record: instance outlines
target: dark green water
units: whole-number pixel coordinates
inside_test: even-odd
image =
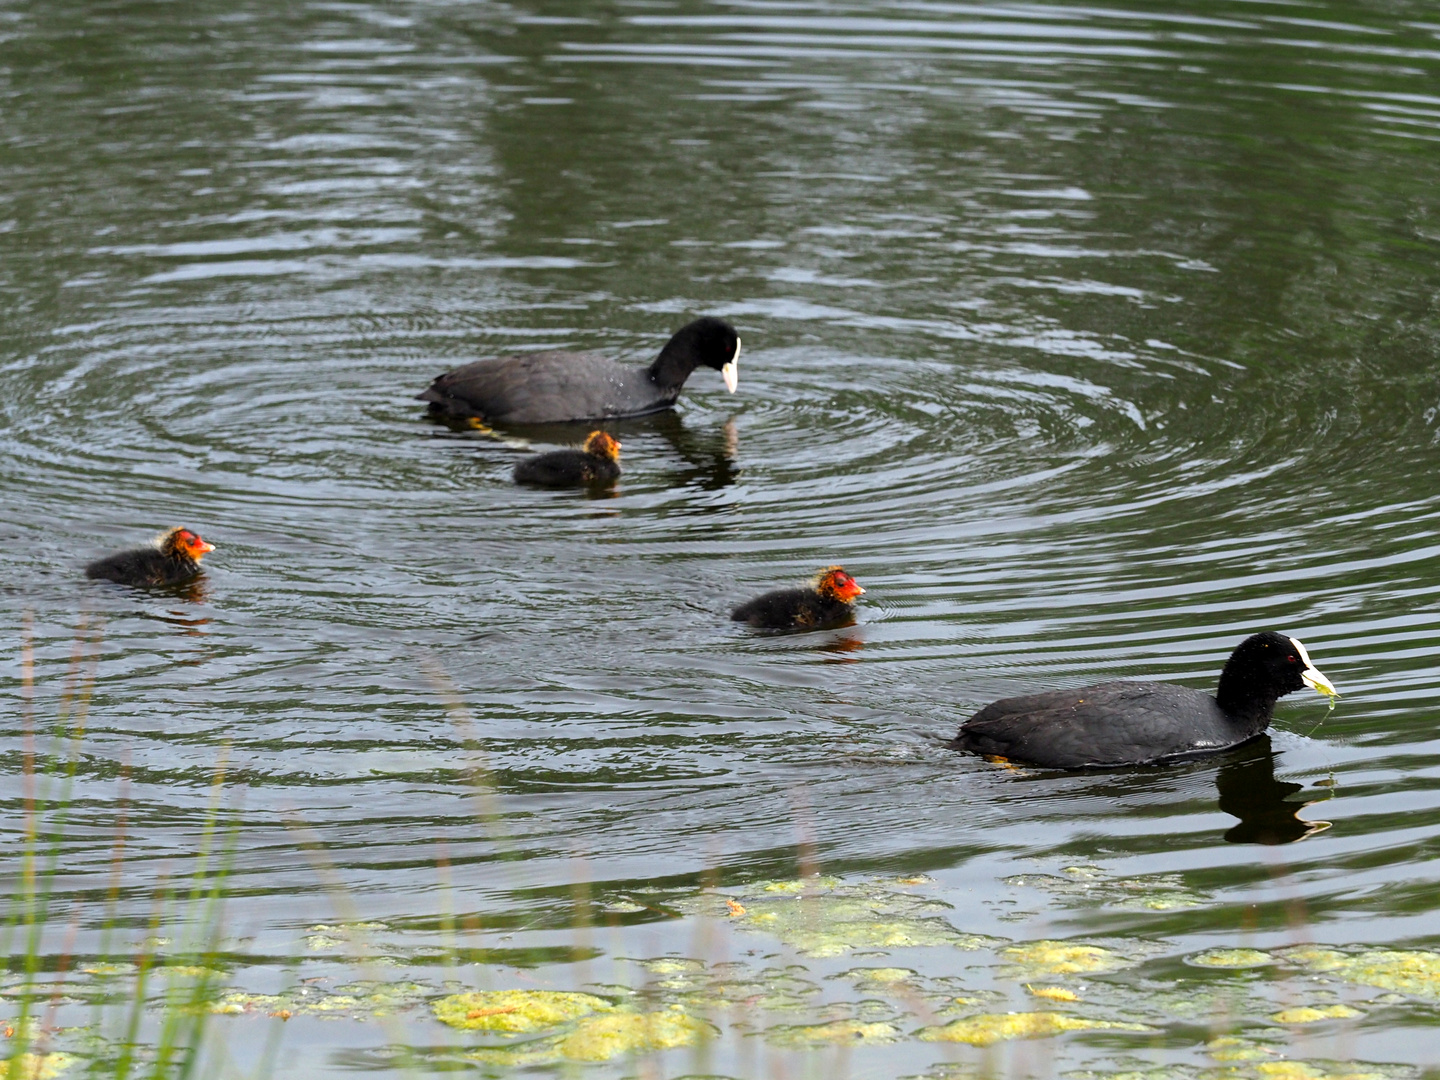
[[[118,832],[126,838],[116,911],[126,943],[146,936],[157,891],[192,865],[220,761],[237,826],[226,910],[227,985],[269,993],[312,975],[319,995],[358,978],[419,984],[395,1017],[297,1015],[284,1025],[277,1076],[399,1070],[395,1048],[478,1045],[434,1021],[426,1002],[446,990],[664,984],[666,972],[625,960],[677,955],[818,989],[708,1011],[657,988],[724,1030],[706,1049],[605,1066],[534,1066],[541,1074],[746,1077],[1044,1075],[1276,1067],[1393,1076],[1440,1062],[1440,974],[1396,990],[1290,960],[1236,972],[1191,963],[1203,949],[1440,947],[1440,744],[1435,737],[1440,598],[1440,18],[1432,4],[1218,0],[1181,6],[903,3],[45,3],[0,9],[0,604],[3,620],[6,848],[22,845],[21,625],[34,612],[38,722],[54,716],[81,617],[104,638],[47,946],[51,973],[99,955]],[[1111,677],[1159,677],[1210,688],[1230,647],[1262,627],[1295,633],[1345,696],[1330,715],[1316,697],[1286,699],[1267,743],[1183,768],[1072,776],[1000,770],[945,748],[959,721],[993,697]],[[610,500],[520,491],[507,482],[516,446],[427,424],[413,395],[448,366],[504,351],[565,345],[645,358],[696,313],[728,317],[745,340],[736,396],[702,369],[675,414],[622,426],[626,475]],[[1124,958],[1098,974],[1009,968],[1003,943],[810,947],[753,921],[762,881],[825,874],[815,925],[841,890],[896,889],[967,935],[1104,944]],[[868,588],[855,628],[759,640],[726,621],[732,603],[840,561]],[[217,544],[203,591],[189,598],[140,597],[80,579],[85,560],[182,522]],[[972,992],[989,1012],[1044,1008],[1152,1027],[971,1048],[914,1039],[944,1002]],[[807,1049],[781,1027],[859,1016],[900,1032],[884,1045]],[[218,1016],[213,1033],[243,1074],[278,1019]],[[833,976],[858,967],[914,968],[925,992],[882,993]],[[1287,1027],[1274,1011],[1346,1002],[1358,1016]],[[1056,1007],[1027,993],[1042,982],[1069,986],[1082,1003]],[[1244,1039],[1256,1062],[1227,1059],[1215,1036]],[[745,917],[699,895],[705,883],[740,899]],[[372,923],[349,941],[313,927]]]

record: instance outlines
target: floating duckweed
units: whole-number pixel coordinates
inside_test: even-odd
[[[607,1015],[590,1015],[581,1020],[575,1031],[557,1043],[558,1055],[569,1060],[594,1062],[605,1061],[622,1054],[661,1050],[693,1045],[717,1033],[709,1024],[672,1009],[665,1011],[637,1014],[614,1013]]]
[[[354,1010],[361,1005],[360,1000],[354,996],[341,994],[329,994],[304,1003],[303,1010],[312,1013],[321,1013]]]
[[[617,898],[604,903],[601,909],[609,913],[622,914],[638,913],[647,910],[646,906],[624,898]]]
[[[1343,965],[1351,958],[1346,954],[1337,950],[1307,946],[1282,950],[1280,954],[1286,961],[1308,967],[1317,971],[1330,971]]]
[[[610,1002],[590,994],[557,991],[503,990],[453,994],[437,1001],[431,1006],[435,1016],[442,1022],[456,1029],[515,1033],[539,1031],[593,1013],[614,1009]]]
[[[335,997],[348,996],[355,1000],[357,1007],[364,1009],[377,1017],[389,1015],[396,1009],[411,1005],[432,993],[433,989],[417,982],[374,982],[368,981],[335,988]]]
[[[699,972],[704,970],[705,965],[702,961],[684,958],[666,957],[636,961],[645,969],[655,974],[664,975]]]
[[[1027,984],[1026,989],[1034,996],[1052,1001],[1075,1002],[1081,1000],[1077,994],[1065,988],[1056,986],[1031,986]]]
[[[1353,955],[1334,950],[1306,948],[1286,951],[1285,959],[1319,972],[1331,973],[1351,982],[1433,999],[1440,998],[1440,953],[1424,950],[1367,950]]]
[[[1271,1019],[1280,1024],[1306,1024],[1331,1019],[1346,1019],[1363,1015],[1360,1011],[1343,1004],[1316,1007],[1314,1006],[1289,1008],[1271,1015]]]
[[[197,965],[189,965],[175,964],[166,966],[162,969],[167,975],[192,978],[222,978],[225,973],[216,969]]]
[[[1203,951],[1188,958],[1187,962],[1197,966],[1217,968],[1246,968],[1266,965],[1274,963],[1274,958],[1267,953],[1255,949],[1235,948],[1233,949],[1212,949]]]
[[[798,895],[810,891],[817,891],[832,888],[839,884],[839,879],[831,877],[815,877],[762,883],[758,886],[764,893],[791,895]]]
[[[0,1061],[0,1080],[50,1080],[70,1068],[77,1060],[71,1055],[59,1052],[40,1054],[26,1052],[14,1057]]]
[[[1015,966],[1009,972],[1001,971],[1008,975],[1043,974],[1055,975],[1112,971],[1127,965],[1128,961],[1110,950],[1099,946],[1074,944],[1058,941],[1043,940],[1036,942],[1007,946],[999,951]]]
[[[434,988],[420,983],[367,981],[336,988],[332,993],[315,986],[303,985],[280,995],[258,994],[229,989],[216,1001],[205,1007],[212,1013],[232,1015],[262,1012],[287,1018],[297,1015],[335,1016],[342,1013],[365,1018],[386,1016],[401,1008],[412,1006],[435,992]]]
[[[778,1046],[794,1048],[829,1044],[890,1043],[896,1041],[901,1035],[900,1030],[889,1022],[865,1022],[860,1020],[848,1019],[813,1025],[784,1026],[772,1028],[766,1033],[767,1039]]]
[[[914,970],[903,968],[881,967],[879,968],[856,968],[843,972],[840,977],[846,978],[860,985],[881,988],[905,983],[918,977]]]
[[[770,883],[742,896],[743,904],[731,897],[711,897],[689,905],[677,904],[681,909],[723,916],[734,926],[770,933],[806,956],[833,957],[856,951],[883,951],[894,948],[945,946],[971,950],[993,943],[993,939],[959,932],[941,915],[950,905],[871,882],[844,886],[831,879],[819,878]],[[729,902],[724,910],[718,906],[721,899]]]
[[[379,922],[357,922],[346,924],[317,924],[307,928],[306,947],[312,951],[324,951],[339,948],[349,943],[352,936],[357,932],[377,931],[387,929],[386,924]]]
[[[1386,1073],[1373,1071],[1356,1072],[1350,1071],[1334,1073],[1313,1064],[1299,1061],[1277,1061],[1257,1064],[1253,1070],[1261,1077],[1276,1080],[1386,1080]],[[1340,1066],[1348,1070],[1349,1066]]]
[[[858,950],[945,946],[965,950],[980,948],[987,939],[961,933],[941,919],[885,918],[868,909],[856,910],[836,905],[824,913],[829,922],[809,926],[799,923],[786,927],[779,919],[768,929],[803,954],[819,958],[839,956]]]
[[[1142,1024],[1093,1020],[1052,1012],[983,1014],[955,1021],[943,1026],[920,1029],[916,1036],[922,1040],[956,1042],[977,1046],[988,1046],[1001,1041],[1048,1037],[1070,1031],[1107,1030],[1138,1032],[1152,1032],[1158,1029]]]
[[[279,995],[254,994],[241,991],[229,991],[208,1007],[211,1012],[221,1014],[240,1014],[255,1011],[275,1009],[290,1003]]]
[[[768,1011],[794,1011],[809,1008],[812,998],[821,991],[815,983],[804,977],[806,969],[802,967],[769,967],[757,972],[740,963],[721,963],[709,968],[699,961],[660,957],[658,960],[635,961],[651,971],[675,972],[661,975],[649,987],[649,991],[659,991],[670,1004],[692,1009],[706,1010],[718,1006],[753,1007]]]
[[[1097,982],[1091,985],[1095,995],[1086,997],[1109,1009],[1119,1010],[1125,1018],[1154,1023],[1167,1023],[1177,1020],[1195,1021],[1204,1026],[1231,1017],[1254,1018],[1276,1008],[1275,1004],[1258,993],[1264,988],[1250,980],[1230,979],[1212,979],[1196,980],[1182,978],[1178,980],[1138,980],[1138,986],[1127,980],[1123,983]]]
[[[106,977],[124,974],[130,974],[138,970],[134,963],[114,963],[101,961],[80,966],[78,970],[84,973],[101,977]]]
[[[1014,887],[1031,887],[1040,889],[1057,897],[1109,905],[1124,910],[1144,910],[1165,911],[1196,907],[1209,902],[1209,898],[1187,889],[1182,878],[1174,874],[1153,875],[1131,878],[1107,878],[1103,870],[1093,866],[1073,866],[1062,869],[1061,876],[1041,874],[1020,874],[1002,879],[1002,883]]]
[[[583,1017],[570,1034],[530,1041],[513,1047],[484,1047],[465,1052],[463,1059],[485,1064],[511,1067],[548,1065],[567,1060],[579,1062],[601,1062],[620,1055],[689,1046],[717,1034],[716,1029],[677,1010],[641,1014],[615,1012]]]
[[[461,1059],[491,1066],[515,1067],[552,1064],[560,1059],[553,1040],[535,1040],[518,1046],[496,1047],[484,1047],[471,1050],[462,1054]]]
[[[1128,897],[1113,903],[1114,907],[1123,910],[1140,910],[1165,911],[1186,909],[1200,906],[1206,901],[1191,894],[1179,892],[1166,892],[1148,896]]]
[[[1250,1040],[1233,1037],[1219,1037],[1211,1040],[1206,1044],[1206,1052],[1213,1059],[1219,1062],[1249,1062],[1258,1061],[1274,1056],[1275,1051]]]
[[[786,968],[764,968],[753,978],[716,983],[715,988],[720,996],[769,1011],[796,1011],[809,1008],[814,997],[820,993],[820,988],[812,981],[804,977],[805,968],[793,966]],[[746,996],[738,1000],[729,996],[738,993]]]

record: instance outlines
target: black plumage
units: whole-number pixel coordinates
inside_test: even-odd
[[[671,407],[694,368],[705,365],[720,371],[731,391],[735,389],[740,339],[728,322],[707,316],[691,322],[674,334],[654,362],[647,366],[629,366],[592,354],[555,351],[474,361],[439,377],[418,398],[429,403],[430,414],[446,418],[478,418],[488,422],[518,424],[560,422],[641,415]]]
[[[190,530],[176,527],[161,535],[151,546],[123,551],[92,562],[85,567],[86,577],[135,586],[158,586],[179,584],[190,580],[201,572],[200,558],[214,547]]]
[[[856,581],[839,567],[831,567],[821,573],[814,583],[808,587],[783,589],[768,592],[735,608],[731,615],[732,621],[743,622],[757,629],[786,629],[809,630],[831,628],[848,624],[854,620],[854,599],[865,592]]]
[[[1335,688],[1314,668],[1301,642],[1271,631],[1250,636],[1236,648],[1223,668],[1216,695],[1168,683],[1116,681],[1064,691],[1053,691],[999,700],[982,709],[963,724],[954,742],[958,748],[1019,763],[1061,768],[1152,763],[1213,752],[1253,739],[1269,725],[1277,698],[1307,685],[1332,696]]]
[[[582,449],[562,449],[533,456],[517,463],[514,470],[515,483],[547,487],[581,487],[613,484],[622,472],[618,461],[621,445],[603,431],[591,432]]]

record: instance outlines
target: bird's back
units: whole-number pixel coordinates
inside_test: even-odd
[[[198,568],[182,568],[178,561],[168,558],[155,548],[141,548],[114,554],[90,563],[85,568],[86,578],[107,580],[123,584],[138,585],[156,585],[173,583],[193,576]]]
[[[999,700],[983,708],[962,725],[955,741],[961,749],[1018,762],[1050,767],[1149,763],[1190,754],[1209,752],[1248,740],[1264,729],[1265,720],[1247,724],[1228,717],[1211,694],[1167,683],[1117,681],[1066,691],[1053,691]]]
[[[828,628],[848,621],[853,614],[849,605],[822,597],[812,588],[792,588],[770,591],[737,607],[732,612],[731,619],[761,629],[815,629]]]
[[[475,361],[437,378],[419,398],[431,403],[432,412],[458,417],[475,416],[491,422],[547,423],[643,414],[667,407],[675,398],[663,396],[642,367],[628,366],[592,354],[553,351]]]
[[[619,469],[616,464],[602,457],[579,450],[569,449],[553,451],[531,457],[516,464],[513,475],[516,483],[550,487],[574,487],[595,484],[609,484],[619,477]]]

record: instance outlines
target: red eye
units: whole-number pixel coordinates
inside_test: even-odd
[[[1288,662],[1294,663],[1297,659],[1295,656],[1291,655],[1286,658]]]

